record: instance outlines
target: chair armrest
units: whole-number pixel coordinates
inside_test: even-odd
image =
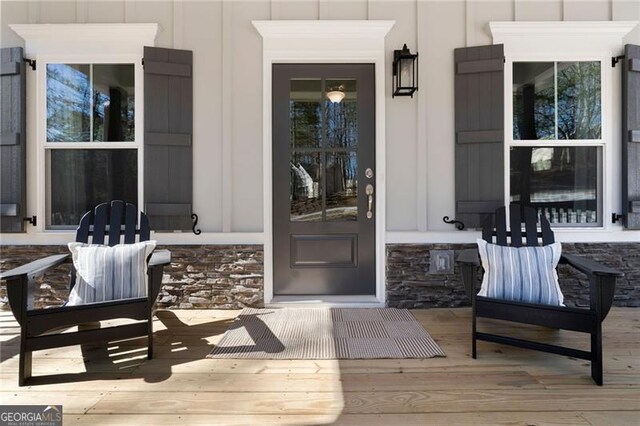
[[[62,254],[58,255],[52,255],[26,264],[5,272],[0,273],[0,280],[9,280],[18,278],[21,276],[30,276],[39,275],[50,269],[51,269],[70,260],[71,256],[70,254]]]
[[[468,265],[476,266],[480,266],[479,255],[477,249],[465,249],[460,252],[457,259],[457,263]]]
[[[151,267],[163,265],[167,265],[171,263],[171,252],[168,250],[155,250],[152,254],[147,266]]]
[[[624,273],[616,269],[611,268],[596,262],[580,256],[569,254],[562,254],[560,262],[562,264],[567,264],[588,275],[606,276],[615,277],[623,277]]]

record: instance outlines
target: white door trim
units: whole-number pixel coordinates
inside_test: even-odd
[[[264,305],[286,301],[274,299],[273,264],[272,139],[272,63],[373,63],[375,67],[376,167],[376,203],[375,207],[376,223],[376,296],[373,302],[370,296],[364,296],[361,302],[384,306],[386,301],[385,250],[386,203],[385,154],[385,72],[387,71],[384,38],[396,21],[325,21],[251,21],[263,38],[263,184],[264,274]],[[351,304],[358,301],[350,297],[344,303]],[[332,298],[333,304],[342,302]]]

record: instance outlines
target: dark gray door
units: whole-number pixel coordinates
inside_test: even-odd
[[[373,64],[273,64],[273,203],[274,295],[375,295],[375,93]]]

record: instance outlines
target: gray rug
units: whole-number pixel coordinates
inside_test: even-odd
[[[210,358],[251,359],[364,359],[387,358],[429,358],[446,355],[408,310],[391,308],[377,309],[333,309],[319,308],[253,309],[245,308],[208,356]]]

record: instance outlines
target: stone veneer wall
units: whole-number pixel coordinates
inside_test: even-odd
[[[264,295],[263,266],[263,245],[202,245],[198,246],[163,246],[172,251],[172,264],[166,268],[158,304],[159,308],[204,308],[237,309],[244,307],[259,307],[263,305]],[[389,307],[423,308],[468,306],[460,274],[457,268],[454,274],[429,274],[430,250],[454,250],[456,255],[462,249],[476,247],[468,244],[388,244],[387,249],[387,299]],[[614,305],[640,307],[640,243],[574,244],[564,243],[563,248],[564,252],[582,254],[625,272],[626,276],[618,281]],[[38,280],[35,300],[37,307],[58,306],[64,303],[68,297],[67,285],[69,266],[65,265]],[[0,270],[6,270],[47,255],[68,252],[65,246],[0,246]],[[568,305],[585,306],[588,302],[588,282],[585,276],[566,266],[560,266],[561,287]],[[0,306],[6,303],[6,290],[3,282],[0,286]]]
[[[202,245],[200,246],[158,246],[172,251],[172,264],[164,269],[163,286],[158,299],[158,308],[204,308],[237,309],[245,307],[261,307],[263,303],[263,245]],[[68,296],[68,283],[69,265],[65,265],[38,279],[35,300],[36,307],[59,306],[65,302]],[[51,254],[68,253],[66,246],[0,246],[0,270],[6,270]],[[0,285],[0,305],[7,304],[5,282]]]
[[[464,291],[461,274],[457,267],[454,274],[429,274],[430,250],[454,250],[456,258],[460,250],[467,248],[474,248],[476,244],[388,244],[387,249],[387,299],[389,307],[414,308],[447,307],[468,306],[469,303]],[[625,277],[618,280],[613,306],[640,307],[640,243],[562,243],[563,252],[583,255],[606,265],[619,269],[625,273]],[[559,270],[560,283],[567,306],[589,306],[589,285],[587,277],[566,265],[560,265]]]

